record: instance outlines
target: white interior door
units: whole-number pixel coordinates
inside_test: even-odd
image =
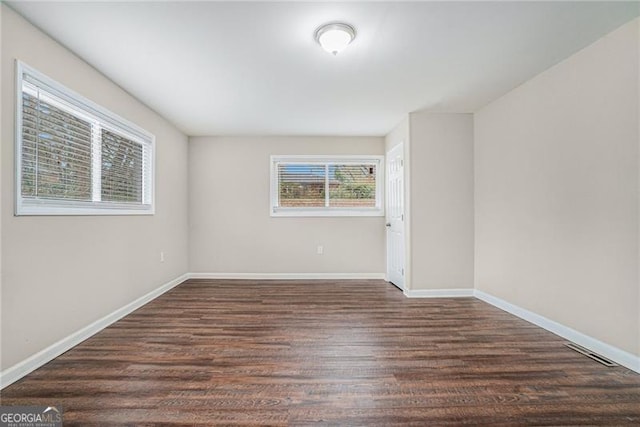
[[[386,228],[387,260],[387,276],[388,280],[398,287],[404,290],[405,257],[404,249],[404,172],[403,145],[402,143],[392,148],[386,155],[387,174],[386,175]]]

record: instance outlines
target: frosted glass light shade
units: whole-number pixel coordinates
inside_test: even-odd
[[[316,40],[324,50],[333,54],[336,55],[350,44],[354,39],[356,34],[354,28],[349,25],[341,23],[333,23],[321,26],[316,32],[315,35]]]

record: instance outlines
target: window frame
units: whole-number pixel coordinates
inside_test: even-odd
[[[14,161],[15,171],[15,184],[14,188],[15,216],[54,215],[155,215],[155,185],[156,145],[155,136],[149,132],[70,89],[21,61],[16,59],[15,76],[16,87],[15,138],[15,157]],[[149,167],[142,166],[143,179],[142,184],[142,203],[120,202],[112,202],[96,200],[85,201],[23,197],[22,192],[23,100],[23,88],[24,74],[28,74],[34,79],[42,83],[44,91],[63,101],[53,100],[56,106],[75,116],[92,123],[92,133],[95,125],[142,145],[143,152],[150,150],[148,155]],[[100,161],[102,149],[101,141],[94,135],[91,142],[92,152],[99,146],[99,155],[91,157],[91,179],[92,194],[96,189],[96,181],[101,181],[102,167]]]
[[[384,217],[384,155],[271,155],[270,160],[270,217]],[[279,182],[278,165],[283,163],[291,163],[323,165],[366,164],[375,165],[376,169],[375,183],[376,187],[375,194],[375,207],[367,208],[343,207],[279,207]]]

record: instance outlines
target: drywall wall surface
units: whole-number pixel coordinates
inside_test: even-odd
[[[388,152],[392,148],[397,145],[401,143],[407,143],[409,138],[409,117],[408,115],[400,121],[385,137],[385,152]]]
[[[385,230],[384,217],[270,217],[270,155],[361,155],[365,154],[378,155],[384,154],[384,139],[379,137],[197,137],[189,139],[190,228],[190,271],[198,273],[273,273],[385,273]],[[324,254],[317,254],[317,246],[323,246]]]
[[[2,218],[3,204],[1,196],[0,198],[0,345],[2,342],[2,329],[1,325],[2,313],[2,279],[3,275],[2,270]],[[2,98],[3,90],[1,82],[2,82],[2,67],[0,64],[0,118],[4,117],[3,116],[2,105]],[[4,8],[0,6],[0,60],[1,62],[2,39],[2,17]],[[3,127],[2,120],[0,119],[0,136],[3,136],[2,129]],[[0,372],[2,369],[2,353],[0,348]],[[0,148],[0,165],[2,165],[2,151]],[[0,188],[2,188],[2,174],[0,171]]]
[[[473,287],[473,223],[473,116],[469,114],[454,114],[421,112],[409,114],[410,140],[410,186],[411,272],[411,289],[469,289]]]
[[[640,355],[640,195],[638,198],[638,209],[637,213],[639,225],[637,226],[638,232],[638,259],[637,264],[638,271],[637,276],[638,290],[637,294],[638,298],[637,321],[638,321],[637,340],[637,348],[636,355]],[[637,136],[638,147],[637,151],[638,155],[638,191],[640,194],[640,52],[637,55],[638,64],[637,62],[637,73],[636,104],[638,105],[636,113],[636,117],[638,128],[638,138]],[[640,21],[636,26],[636,38],[638,46],[638,50],[640,51]]]
[[[633,354],[640,355],[638,249],[639,245],[638,74],[638,19],[618,29],[480,110],[475,116],[475,287],[479,289]]]
[[[186,272],[188,263],[187,258],[187,138],[178,130],[59,44],[33,26],[5,5],[0,5],[2,9],[2,60],[1,65],[2,109],[1,138],[2,320],[2,370],[8,368]],[[152,133],[156,138],[156,214],[150,216],[14,216],[14,140],[16,91],[15,84],[15,62],[17,58],[78,93]],[[165,261],[161,264],[159,254],[165,252]]]

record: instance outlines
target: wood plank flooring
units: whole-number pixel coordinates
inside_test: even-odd
[[[395,287],[382,281],[349,281],[277,282],[189,280],[2,391],[2,405],[62,405],[65,425],[330,425],[353,426],[402,425],[640,425],[640,375],[621,367],[607,368],[563,346],[563,339],[473,298],[441,299],[407,299]]]

